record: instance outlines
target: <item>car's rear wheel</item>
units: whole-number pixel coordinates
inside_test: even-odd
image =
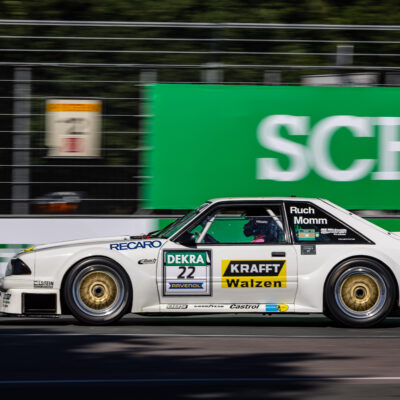
[[[359,258],[346,261],[335,268],[330,275],[325,286],[325,306],[329,317],[349,327],[370,327],[379,324],[392,310],[395,299],[395,283],[389,271],[381,264],[373,260],[365,258]]]
[[[64,289],[64,296],[66,304],[74,316],[83,323],[100,325],[114,322],[121,318],[128,311],[131,301],[131,287],[128,276],[120,266],[111,260],[101,257],[96,257],[83,260],[74,266],[68,275],[65,282]]]

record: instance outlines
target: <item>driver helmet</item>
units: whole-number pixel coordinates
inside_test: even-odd
[[[270,222],[266,219],[256,218],[250,218],[248,222],[244,225],[243,230],[244,234],[246,237],[253,236],[258,236],[267,234],[267,230],[269,223]]]

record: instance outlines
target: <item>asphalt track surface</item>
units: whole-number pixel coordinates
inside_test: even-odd
[[[321,316],[253,316],[249,314],[236,316],[145,317],[129,315],[113,326],[97,327],[80,325],[71,316],[54,319],[0,318],[0,395],[16,398],[83,398],[108,399],[260,399],[396,399],[400,397],[400,318],[388,318],[379,328],[358,330],[344,328]]]

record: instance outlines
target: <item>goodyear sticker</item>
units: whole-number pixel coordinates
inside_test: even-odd
[[[286,260],[222,260],[222,288],[286,288],[287,277],[286,268]]]

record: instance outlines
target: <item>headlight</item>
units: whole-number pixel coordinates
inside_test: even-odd
[[[29,275],[32,273],[30,269],[21,259],[17,258],[12,258],[8,263],[6,269],[5,275],[7,276],[12,275]]]

